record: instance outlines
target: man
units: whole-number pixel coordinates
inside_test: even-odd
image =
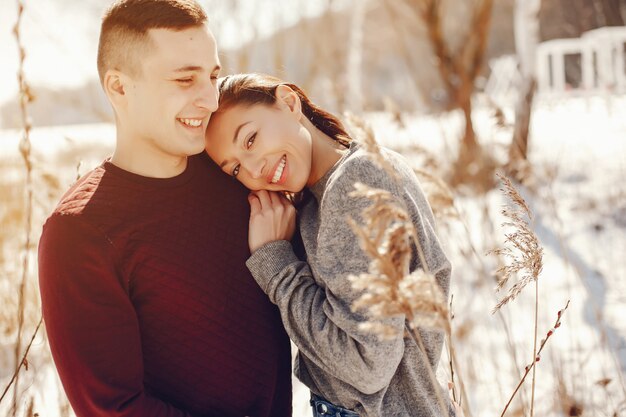
[[[44,226],[39,248],[39,276],[43,310],[52,355],[71,405],[78,417],[291,416],[290,345],[277,311],[246,270],[248,209],[247,191],[222,173],[203,152],[206,125],[217,106],[216,81],[220,68],[214,39],[206,24],[207,17],[195,0],[121,0],[110,7],[102,23],[98,56],[98,68],[102,85],[115,113],[117,141],[113,156],[78,181],[66,194]]]

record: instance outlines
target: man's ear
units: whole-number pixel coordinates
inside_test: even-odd
[[[128,81],[127,77],[119,71],[115,70],[108,70],[105,74],[103,81],[103,88],[111,103],[115,106],[123,105],[127,100],[126,91]]]
[[[275,96],[276,94],[277,103],[279,107],[287,109],[291,113],[297,116],[298,120],[302,115],[302,111],[301,102],[300,98],[294,90],[287,85],[281,84],[276,89]]]

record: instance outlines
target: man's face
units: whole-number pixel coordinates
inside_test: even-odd
[[[137,151],[153,153],[153,156],[187,156],[199,153],[204,149],[204,135],[210,116],[217,108],[217,98],[216,80],[220,69],[215,40],[208,28],[204,25],[179,31],[164,29],[151,29],[148,34],[152,44],[141,60],[141,69],[135,77],[130,78],[125,90],[127,97],[127,123],[134,139],[137,143]]]

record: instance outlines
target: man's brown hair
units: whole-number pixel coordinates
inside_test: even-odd
[[[150,47],[148,35],[148,29],[160,29],[182,30],[192,27],[203,25],[207,20],[207,16],[199,4],[194,0],[118,0],[113,3],[104,15],[102,23],[99,42],[97,63],[99,75],[102,83],[106,71],[112,68],[119,70],[125,69],[134,75],[138,73],[141,67],[140,62],[141,53]]]

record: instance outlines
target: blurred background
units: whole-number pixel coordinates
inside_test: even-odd
[[[533,225],[544,249],[544,270],[540,278],[539,330],[544,334],[553,326],[557,311],[571,300],[561,328],[550,340],[538,369],[535,405],[537,416],[626,416],[626,321],[626,184],[626,0],[199,0],[208,12],[225,73],[265,71],[300,85],[316,103],[340,115],[352,113],[372,127],[379,142],[406,155],[416,170],[436,214],[441,237],[453,264],[453,339],[467,393],[466,407],[476,416],[499,416],[533,355],[534,297],[526,293],[494,315],[491,310],[503,295],[495,292],[496,270],[506,260],[485,253],[503,243],[507,229],[501,227],[503,198],[495,173],[502,173],[513,179],[535,215]],[[105,0],[0,0],[0,390],[7,390],[0,401],[0,415],[73,416],[52,365],[42,326],[33,337],[26,363],[22,359],[40,320],[35,254],[42,223],[71,183],[111,154],[115,142],[112,112],[99,85],[96,62],[100,17],[110,2]],[[526,382],[506,415],[529,415],[530,385]],[[294,416],[309,415],[307,390],[294,380]],[[24,53],[22,63],[15,30],[20,3],[24,6],[18,33]],[[444,353],[439,371],[443,382],[451,378]],[[20,67],[25,81],[17,81]]]

